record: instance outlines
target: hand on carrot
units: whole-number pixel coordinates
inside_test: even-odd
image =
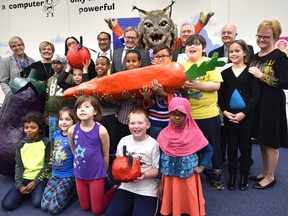
[[[117,103],[115,99],[114,99],[112,95],[106,94],[105,94],[100,98],[103,100],[108,103],[115,104]]]
[[[136,94],[132,95],[127,91],[123,91],[122,94],[123,98],[129,100],[133,102],[135,102],[136,98]]]
[[[145,101],[149,101],[151,97],[152,93],[152,91],[150,87],[148,86],[143,86],[143,88],[139,90],[140,93],[143,97]]]

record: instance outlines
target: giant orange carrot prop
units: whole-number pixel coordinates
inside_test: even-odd
[[[109,94],[113,96],[116,100],[122,100],[122,91],[128,91],[131,95],[135,94],[139,97],[141,97],[139,90],[143,88],[143,86],[150,86],[153,79],[157,79],[167,93],[170,93],[176,89],[181,88],[187,79],[191,80],[195,80],[199,76],[204,76],[206,72],[212,70],[216,67],[225,65],[225,62],[221,61],[218,61],[218,54],[214,54],[210,60],[202,62],[198,67],[195,63],[185,72],[185,68],[181,65],[175,62],[159,64],[120,72],[101,78],[91,80],[83,83],[79,85],[68,89],[64,91],[64,98],[73,98],[83,94],[93,95],[94,93],[98,93],[100,97],[104,94]]]
[[[171,92],[176,89],[182,87],[185,81],[185,68],[181,65],[177,63],[173,62],[173,63],[154,65],[130,70],[116,73],[102,78],[97,78],[83,83],[77,86],[68,89],[64,91],[64,98],[71,98],[82,94],[86,94],[91,95],[97,92],[100,97],[104,94],[108,94],[112,95],[115,99],[120,100],[122,99],[122,91],[128,91],[131,95],[136,94],[137,96],[141,96],[138,90],[143,88],[143,86],[151,86],[152,79],[157,79],[159,83],[163,86],[166,92]]]

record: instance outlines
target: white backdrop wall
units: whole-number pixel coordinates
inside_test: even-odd
[[[40,60],[40,56],[38,48],[40,42],[46,40],[52,42],[56,48],[56,53],[60,54],[64,54],[64,41],[67,36],[74,36],[78,39],[80,35],[84,37],[84,45],[97,50],[97,36],[99,32],[104,31],[111,32],[104,20],[105,17],[119,18],[138,17],[138,10],[132,11],[132,5],[147,11],[158,9],[163,9],[172,2],[168,0],[94,0],[47,0],[43,1],[39,0],[0,0],[0,27],[1,31],[0,38],[0,58],[12,55],[7,41],[13,36],[17,35],[23,38],[26,46],[25,52],[30,56],[36,60]],[[238,28],[238,38],[244,39],[249,44],[253,45],[255,51],[258,51],[255,41],[255,36],[257,27],[260,22],[265,19],[277,19],[281,22],[283,30],[282,36],[288,36],[287,10],[288,6],[288,1],[278,0],[271,1],[263,0],[200,0],[176,0],[172,10],[172,18],[178,26],[185,22],[197,23],[200,11],[206,13],[212,10],[215,14],[205,28],[208,36],[211,40],[213,44],[221,44],[220,34],[222,26],[228,23],[234,23]],[[44,5],[54,5],[53,14],[51,10]]]

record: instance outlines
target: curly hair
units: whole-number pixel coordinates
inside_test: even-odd
[[[29,112],[27,115],[22,118],[23,125],[25,123],[34,122],[38,125],[40,130],[43,131],[44,131],[44,130],[46,126],[46,124],[45,119],[43,114],[39,112]]]

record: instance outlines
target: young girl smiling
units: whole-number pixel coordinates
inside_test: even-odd
[[[48,211],[52,214],[57,214],[65,208],[73,198],[76,194],[75,182],[73,164],[73,155],[70,146],[68,138],[68,130],[72,125],[76,123],[76,119],[74,115],[73,110],[67,107],[65,107],[60,110],[59,115],[58,125],[60,129],[53,133],[54,147],[52,158],[52,175],[48,182],[44,191],[43,196],[41,203],[41,209]]]
[[[255,109],[260,97],[259,81],[248,72],[248,67],[247,65],[250,57],[249,50],[244,40],[234,40],[229,47],[229,56],[228,61],[233,63],[232,67],[226,69],[222,73],[223,82],[219,91],[219,105],[223,113],[228,145],[228,164],[230,176],[229,182],[227,186],[229,190],[235,190],[237,181],[238,159],[238,147],[242,156],[239,158],[240,169],[240,174],[241,176],[239,186],[239,190],[246,190],[248,187],[248,178],[251,162],[252,161],[251,156],[252,149],[251,138],[256,114]]]

